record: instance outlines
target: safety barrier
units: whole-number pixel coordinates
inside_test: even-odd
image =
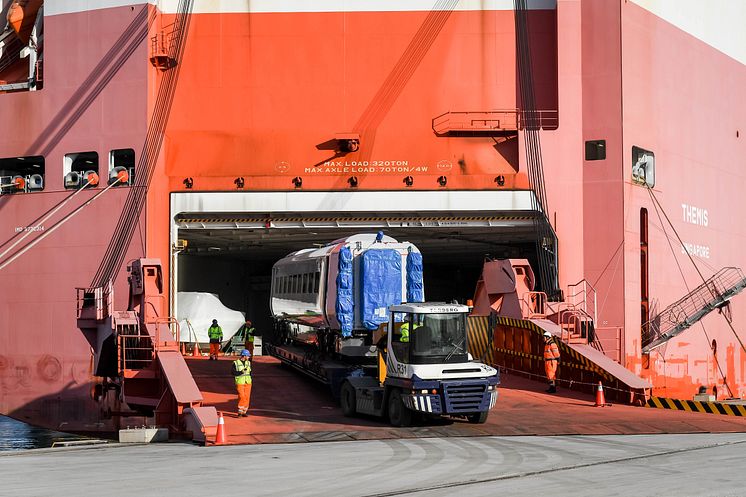
[[[746,417],[746,405],[721,402],[709,402],[695,401],[657,397],[652,397],[646,402],[646,407],[653,408],[685,411],[724,415]]]

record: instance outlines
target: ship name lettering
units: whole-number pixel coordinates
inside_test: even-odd
[[[709,223],[708,217],[708,213],[707,209],[701,208],[683,203],[681,205],[682,208],[683,220],[688,223],[697,225],[707,227]]]

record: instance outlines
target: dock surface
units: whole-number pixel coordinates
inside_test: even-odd
[[[188,358],[187,363],[207,403],[224,412],[228,444],[241,444],[401,439],[407,438],[536,435],[628,435],[651,434],[724,433],[746,432],[746,419],[712,414],[654,409],[618,404],[602,408],[594,407],[595,397],[589,394],[561,390],[553,395],[544,392],[545,384],[503,374],[497,403],[485,424],[477,425],[458,420],[425,424],[404,428],[392,428],[385,421],[369,417],[345,418],[327,387],[268,356],[256,356],[253,365],[253,384],[249,418],[238,418],[236,414],[236,394],[230,370],[232,358],[225,357],[218,361],[209,361],[203,358]]]

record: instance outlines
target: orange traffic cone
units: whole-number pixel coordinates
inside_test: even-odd
[[[227,436],[226,436],[224,420],[223,413],[219,411],[219,416],[216,435],[215,442],[216,445],[221,445],[226,444],[227,440]]]
[[[601,381],[599,381],[596,393],[595,407],[604,407],[608,405],[605,400],[605,397]]]
[[[194,344],[192,352],[192,356],[195,357],[200,357],[201,354],[200,354],[198,342],[195,341]]]

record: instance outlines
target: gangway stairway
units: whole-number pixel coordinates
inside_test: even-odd
[[[712,311],[724,308],[732,297],[741,292],[746,286],[746,279],[739,268],[727,267],[722,269],[688,294],[667,307],[655,317],[643,325],[642,339],[643,343],[642,352],[647,353],[656,348],[663,345],[699,321]]]
[[[561,358],[558,376],[560,387],[593,393],[600,380],[607,390],[607,398],[623,402],[642,405],[651,394],[652,384],[636,375],[604,352],[595,336],[596,302],[594,289],[585,281],[569,286],[566,302],[549,302],[545,293],[533,291],[534,274],[527,260],[511,259],[486,261],[474,296],[474,309],[468,323],[469,349],[472,356],[504,369],[507,373],[526,376],[532,379],[545,381],[543,352],[544,346],[543,333],[548,332],[557,338]]]
[[[118,424],[123,418],[137,416],[148,418],[158,427],[168,428],[171,435],[189,438],[203,443],[214,434],[218,422],[216,408],[203,406],[203,398],[181,353],[178,321],[165,316],[165,299],[160,261],[153,259],[137,259],[130,266],[130,290],[128,311],[113,310],[113,285],[103,288],[78,288],[78,325],[94,351],[95,375],[102,378],[99,399],[103,411],[108,411]],[[105,395],[113,390],[116,395]]]

